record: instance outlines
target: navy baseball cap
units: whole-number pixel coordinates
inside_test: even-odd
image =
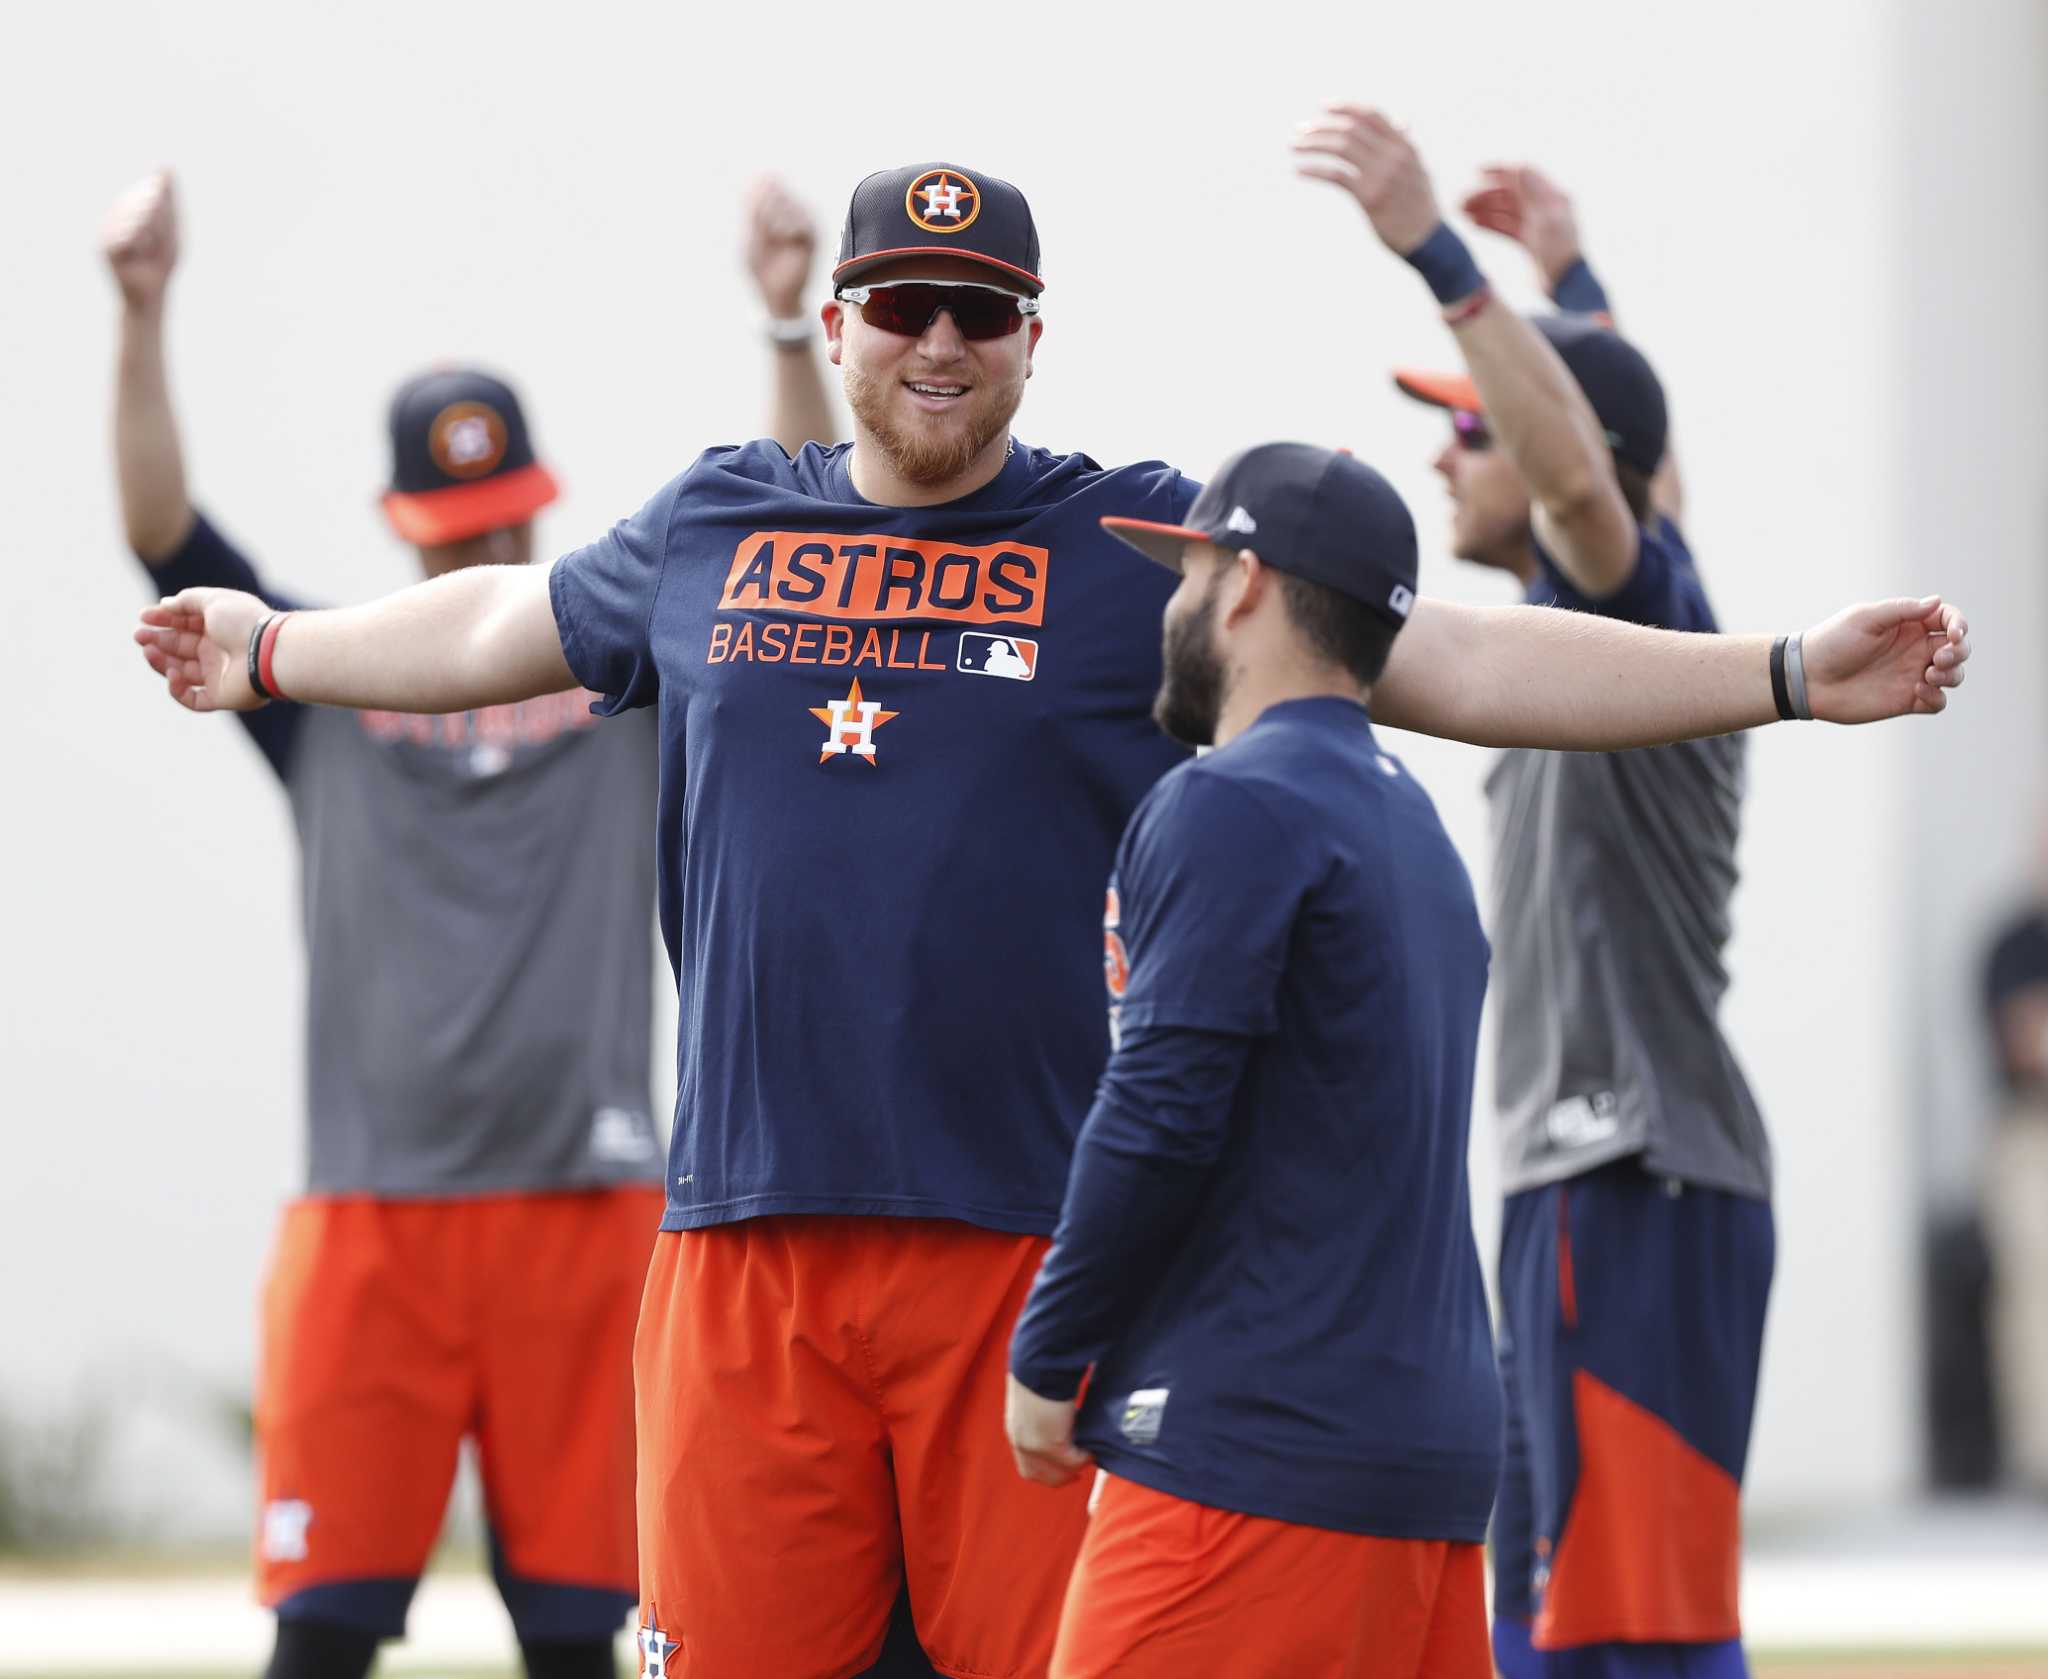
[[[1038,236],[1028,203],[1016,187],[992,176],[946,164],[933,163],[907,166],[871,174],[856,187],[851,200],[832,277],[835,286],[852,283],[873,267],[904,256],[933,254],[962,257],[991,267],[1035,296],[1043,290]]]
[[[1099,520],[1104,528],[1170,570],[1181,571],[1185,544],[1202,540],[1228,550],[1252,549],[1264,564],[1346,594],[1399,626],[1413,609],[1418,572],[1418,544],[1413,520],[1400,496],[1382,475],[1347,453],[1298,443],[1270,443],[1246,449],[1230,458],[1198,495],[1184,527],[1113,516]]]
[[[405,381],[392,400],[389,417],[393,462],[392,483],[381,504],[395,529],[406,540],[426,546],[444,545],[526,521],[560,494],[556,478],[536,459],[519,400],[507,383],[479,370],[459,367],[436,369]]]
[[[1530,322],[1549,341],[1587,397],[1608,438],[1613,453],[1646,475],[1654,475],[1664,455],[1669,431],[1664,389],[1645,357],[1617,333],[1593,317],[1581,315],[1539,315]],[[1485,412],[1478,390],[1468,375],[1397,369],[1393,375],[1398,388],[1414,399],[1437,406],[1474,413]]]

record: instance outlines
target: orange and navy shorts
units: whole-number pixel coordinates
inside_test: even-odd
[[[1340,1532],[1210,1508],[1105,1473],[1062,1614],[1051,1679],[1185,1679],[1191,1675],[1228,1675],[1232,1679],[1491,1679],[1482,1552],[1478,1544],[1373,1537]]]
[[[256,1549],[259,1596],[282,1616],[337,1621],[383,1637],[402,1635],[409,1600],[439,1532],[464,1437],[475,1438],[499,1585],[522,1640],[608,1638],[636,1599],[630,1340],[662,1201],[657,1186],[420,1200],[348,1196],[303,1198],[284,1209],[264,1294],[262,1363],[256,1411],[261,1490]]]
[[[1087,1480],[1052,1490],[1020,1479],[1003,1428],[1010,1332],[1048,1244],[1046,1238],[996,1233],[952,1221],[858,1216],[769,1217],[657,1237],[636,1341],[643,1672],[679,1679],[848,1679],[876,1661],[900,1586],[906,1584],[917,1633],[936,1670],[959,1679],[1039,1679],[1046,1673],[1066,1582],[1086,1524]]]
[[[1766,1201],[1666,1179],[1628,1158],[1561,1183],[1509,1196],[1502,1229],[1499,1352],[1507,1399],[1506,1462],[1492,1530],[1497,1638],[1504,1672],[1530,1671],[1527,1654],[1611,1644],[1721,1644],[1739,1639],[1739,1495],[1756,1395],[1765,1312],[1774,1261],[1773,1217]]]

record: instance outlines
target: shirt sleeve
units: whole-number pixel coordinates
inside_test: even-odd
[[[666,565],[670,527],[685,479],[679,475],[630,518],[620,521],[595,542],[559,558],[550,573],[550,595],[565,656],[579,683],[603,697],[592,710],[604,716],[652,704],[659,695],[659,679],[651,647],[651,623]]]
[[[266,585],[249,559],[215,528],[203,513],[196,513],[193,526],[182,545],[157,565],[144,564],[155,588],[166,597],[192,587],[213,587],[253,593],[279,612],[299,609],[304,604]],[[296,702],[280,699],[252,711],[234,713],[237,719],[281,781],[288,778],[305,708]]]
[[[1313,883],[1294,839],[1252,792],[1196,763],[1175,772],[1146,799],[1125,840],[1117,865],[1120,927],[1128,975],[1118,1017],[1122,1030],[1167,1026],[1259,1035],[1275,1030],[1281,978],[1298,911]]]
[[[1648,627],[1688,631],[1713,631],[1716,621],[1683,542],[1669,521],[1659,516],[1654,528],[1641,531],[1636,564],[1628,579],[1614,593],[1598,598],[1581,593],[1548,553],[1537,543],[1544,598],[1553,604]]]
[[[1234,1100],[1253,1045],[1245,1036],[1174,1029],[1125,1030],[1076,1145],[1061,1221],[1013,1336],[1010,1369],[1026,1387],[1046,1398],[1072,1399],[1086,1372],[1115,1345],[1169,1266],[1205,1194],[1210,1174],[1227,1138]]]

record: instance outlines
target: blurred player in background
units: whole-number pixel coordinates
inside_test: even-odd
[[[328,1679],[367,1672],[379,1640],[402,1636],[410,1598],[439,1530],[463,1438],[475,1439],[498,1579],[532,1679],[612,1675],[612,1638],[635,1597],[631,1330],[660,1207],[660,1150],[649,1098],[655,758],[651,718],[600,724],[579,694],[435,717],[343,712],[280,703],[241,719],[288,798],[301,844],[307,969],[308,1180],[282,1217],[265,1294],[257,1422],[262,1504],[257,1556],[260,1595],[279,1618],[271,1679]],[[130,191],[109,214],[103,247],[123,299],[114,427],[122,510],[129,541],[161,591],[198,584],[245,589],[286,604],[189,498],[164,359],[165,301],[180,242],[171,179],[161,174]],[[485,374],[454,368],[407,381],[390,408],[394,479],[384,509],[428,576],[531,558],[534,515],[557,494],[510,388]],[[236,965],[232,924],[221,957]]]
[[[1227,462],[1179,529],[1111,519],[1108,527],[1182,577],[1166,613],[1163,684],[1154,714],[1177,739],[1218,750],[1172,772],[1145,798],[1118,851],[1106,940],[1115,1048],[1078,1142],[1060,1225],[1013,1338],[1008,1422],[1021,1473],[1056,1486],[1073,1479],[1076,1438],[1106,1471],[1066,1601],[1053,1671],[1057,1679],[1348,1676],[1490,1679],[1482,1550],[1501,1462],[1502,1407],[1466,1178],[1473,1070],[1489,957],[1469,879],[1426,794],[1377,743],[1366,707],[1414,598],[1418,561],[1413,521],[1393,488],[1363,463],[1302,444],[1269,444]],[[1093,1369],[1077,1429],[1074,1395]]]
[[[2009,1478],[2036,1497],[2048,1495],[2048,832],[2043,833],[2030,903],[2001,927],[1985,959],[1982,994],[2000,1102],[1997,1126],[1987,1141],[1982,1215],[1992,1263],[1990,1333],[1999,1433]]]
[[[443,711],[589,686],[607,711],[656,709],[664,754],[658,840],[662,923],[680,989],[680,1090],[663,1219],[637,1334],[643,1642],[648,1670],[691,1679],[837,1679],[873,1658],[902,1580],[935,1667],[957,1677],[1043,1673],[1086,1510],[1079,1486],[1051,1495],[1019,1482],[1002,1434],[1009,1333],[1059,1214],[1073,1139],[1108,1050],[1096,996],[1102,891],[1123,825],[1146,791],[1185,754],[1152,726],[1167,580],[1099,528],[1102,515],[1183,523],[1197,487],[1160,462],[1112,470],[1017,443],[1010,433],[1041,333],[1038,232],[1021,192],[980,172],[934,162],[875,173],[854,191],[823,322],[853,415],[853,444],[789,455],[772,440],[709,450],[632,517],[552,568],[475,567],[356,609],[282,614],[249,592],[196,588],[146,612],[137,640],[176,700],[195,710],[255,708],[273,694],[331,705]],[[1681,637],[1523,608],[1479,610],[1418,604],[1374,694],[1385,722],[1490,744],[1619,747],[1761,724],[1777,716],[1763,639]],[[1814,711],[1845,722],[1940,708],[1967,652],[1960,617],[1934,601],[1895,601],[1843,612],[1806,639]]]
[[[1744,740],[1732,735],[1619,754],[1509,751],[1489,777],[1496,841],[1493,924],[1498,1035],[1496,1081],[1504,1165],[1500,1355],[1509,1398],[1508,1455],[1494,1530],[1496,1657],[1504,1676],[1739,1676],[1739,1490],[1752,1420],[1774,1249],[1768,1145],[1755,1101],[1718,1024],[1744,773]],[[1337,105],[1302,131],[1303,171],[1350,190],[1384,243],[1419,269],[1445,308],[1468,374],[1397,373],[1404,392],[1449,410],[1453,435],[1436,462],[1452,494],[1455,554],[1514,576],[1529,603],[1669,630],[1713,632],[1715,620],[1678,527],[1664,395],[1648,363],[1595,315],[1524,320],[1494,299],[1464,243],[1444,224],[1418,154],[1404,133],[1375,112]],[[1554,291],[1606,315],[1562,195],[1534,171],[1497,169],[1471,202],[1484,221],[1525,243]],[[1801,646],[1774,650],[1773,683],[1800,710]]]

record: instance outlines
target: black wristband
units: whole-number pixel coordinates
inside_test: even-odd
[[[1773,642],[1770,652],[1769,667],[1774,700],[1779,720],[1795,720],[1798,715],[1793,706],[1786,673],[1786,653],[1788,637],[1779,635]]]
[[[247,650],[247,677],[250,685],[259,698],[267,701],[276,698],[263,682],[260,670],[260,651],[264,631],[277,614],[273,613],[258,621],[249,638]]]

